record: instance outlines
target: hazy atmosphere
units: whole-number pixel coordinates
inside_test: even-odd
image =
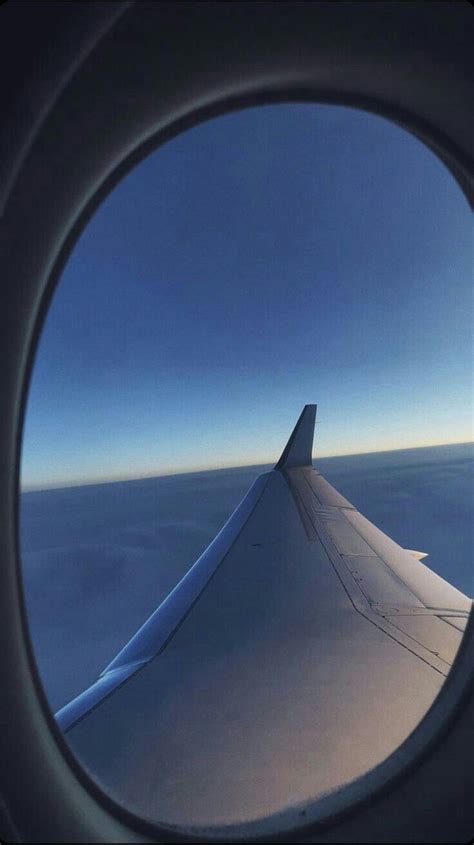
[[[472,316],[470,216],[465,198],[444,166],[420,141],[384,119],[348,108],[294,104],[246,110],[198,126],[153,153],[120,183],[90,221],[67,263],[46,322],[34,370],[26,420],[22,466],[22,485],[36,488],[264,462],[275,459],[305,402],[319,403],[318,455],[334,455],[471,440]]]
[[[23,494],[21,513],[21,534],[27,607],[41,675],[52,706],[56,710],[88,686],[155,609],[211,541],[259,473],[269,467],[248,467],[235,469]],[[316,464],[326,478],[380,528],[403,546],[429,552],[428,565],[468,595],[474,595],[474,573],[472,565],[473,517],[472,499],[474,448],[471,444],[316,460]]]

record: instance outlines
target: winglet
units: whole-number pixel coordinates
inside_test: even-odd
[[[284,469],[288,468],[312,465],[312,451],[317,405],[305,405],[305,406],[278,462],[274,469]]]

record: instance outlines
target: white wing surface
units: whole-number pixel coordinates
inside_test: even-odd
[[[115,798],[141,815],[170,824],[185,823],[190,826],[230,825],[267,816],[289,806],[301,807],[353,780],[379,764],[408,737],[433,702],[456,655],[472,602],[416,558],[422,554],[403,549],[366,519],[312,467],[311,458],[316,406],[306,406],[275,469],[259,478],[214,541],[148,621],[117,656],[94,685],[56,715],[76,755]]]

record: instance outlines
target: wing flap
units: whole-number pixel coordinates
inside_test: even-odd
[[[464,613],[469,613],[471,605],[470,600],[452,585],[447,582],[419,560],[414,559],[411,554],[386,535],[355,509],[354,511],[345,511],[344,516],[351,524],[359,536],[363,538],[371,547],[380,559],[384,561],[426,607],[441,608],[458,610]]]
[[[322,539],[358,611],[374,621],[375,616],[384,618],[384,630],[396,637],[405,633],[412,648],[415,643],[431,655],[443,662],[432,662],[440,671],[452,664],[461,641],[461,627],[456,621],[465,622],[472,606],[469,599],[377,528],[363,516],[345,498],[342,504],[337,504],[339,493],[327,482],[321,487],[322,476],[312,467],[297,467],[284,471],[299,507],[305,509],[307,533]],[[411,618],[407,623],[396,621],[400,613]],[[322,488],[325,494],[324,504],[318,492]],[[450,631],[446,626],[446,619],[453,620]],[[411,619],[421,613],[426,619]]]
[[[401,613],[387,617],[392,624],[415,640],[424,645],[428,643],[431,651],[451,666],[457,652],[462,638],[461,632],[441,618],[433,615],[408,615]]]

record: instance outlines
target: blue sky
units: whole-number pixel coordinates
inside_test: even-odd
[[[27,410],[22,459],[22,482],[25,487],[91,482],[213,467],[267,462],[277,458],[305,402],[319,403],[315,455],[345,454],[472,440],[472,231],[467,203],[448,171],[418,140],[384,119],[352,109],[324,105],[293,104],[250,109],[206,122],[157,150],[128,175],[97,210],[68,261],[47,318],[37,356]]]

